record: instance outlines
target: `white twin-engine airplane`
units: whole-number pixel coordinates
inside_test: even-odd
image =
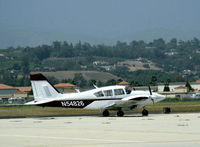
[[[31,83],[34,97],[34,101],[26,103],[26,105],[34,105],[52,107],[59,107],[74,108],[95,109],[99,109],[103,111],[102,116],[109,116],[109,110],[117,110],[117,116],[123,116],[124,114],[123,110],[132,110],[138,108],[143,108],[142,115],[147,117],[148,111],[144,109],[145,105],[163,100],[165,96],[152,92],[149,86],[149,91],[142,91],[130,90],[125,86],[108,86],[94,89],[82,92],[75,93],[61,94],[43,75],[39,73],[40,74],[34,74],[30,75]]]

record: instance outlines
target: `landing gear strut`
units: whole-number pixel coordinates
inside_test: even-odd
[[[144,109],[143,108],[142,115],[143,116],[148,116],[148,112],[149,114],[148,110]]]
[[[117,116],[122,117],[124,116],[124,112],[120,110],[117,112]]]
[[[104,110],[102,114],[104,117],[108,117],[110,115],[108,110]]]

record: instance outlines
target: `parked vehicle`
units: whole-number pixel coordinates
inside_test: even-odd
[[[196,93],[192,95],[192,98],[200,98],[200,93]]]
[[[24,98],[19,98],[21,97],[17,98],[9,98],[8,103],[11,104],[24,104],[26,102]]]

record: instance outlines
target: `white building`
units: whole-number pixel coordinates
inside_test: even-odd
[[[186,82],[179,82],[175,83],[169,83],[170,92],[176,92],[178,88],[178,87],[185,86]],[[190,82],[191,87],[194,89],[194,92],[200,92],[200,82]],[[163,84],[159,84],[158,87],[158,92],[163,92],[165,85]]]

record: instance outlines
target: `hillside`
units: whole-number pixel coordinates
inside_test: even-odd
[[[160,39],[156,39],[151,42],[137,41],[133,40],[131,43],[117,41],[116,45],[110,46],[101,44],[97,45],[92,45],[88,43],[79,41],[78,43],[74,44],[67,42],[55,41],[50,45],[42,45],[35,47],[18,47],[16,48],[12,47],[0,50],[0,82],[15,85],[26,85],[30,84],[28,77],[30,72],[52,72],[53,77],[56,71],[70,71],[67,73],[62,73],[57,76],[58,79],[68,78],[72,79],[73,75],[81,72],[84,79],[85,80],[95,79],[104,82],[108,80],[121,78],[124,80],[141,85],[152,83],[155,84],[158,82],[167,82],[192,81],[200,79],[200,41],[197,37],[190,40],[184,41],[173,38],[167,42],[161,38]],[[98,72],[104,72],[103,76]]]
[[[151,60],[145,60],[147,59],[138,58],[140,59],[132,60],[127,60],[120,62],[117,63],[118,66],[124,66],[128,68],[130,72],[131,71],[146,70],[162,70],[162,68],[157,67],[155,63],[150,61]]]
[[[45,75],[46,76],[50,77],[54,77],[59,80],[62,81],[60,80],[67,79],[73,79],[75,74],[81,73],[84,78],[85,79],[89,81],[90,80],[94,80],[99,81],[106,82],[111,79],[113,79],[117,80],[121,78],[110,73],[105,72],[93,71],[57,71],[55,72],[39,72]],[[34,73],[38,73],[36,72],[31,72]]]

